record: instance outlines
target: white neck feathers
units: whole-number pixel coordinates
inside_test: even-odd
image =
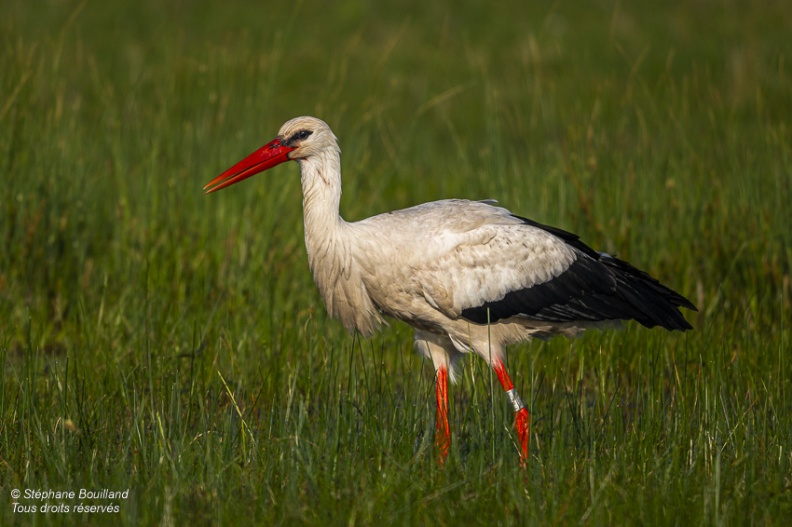
[[[299,160],[303,193],[303,202],[305,241],[311,271],[330,315],[340,320],[349,331],[357,330],[366,335],[372,334],[381,321],[380,317],[369,296],[354,261],[354,230],[339,214],[341,191],[340,153],[336,148],[327,148],[312,156]]]

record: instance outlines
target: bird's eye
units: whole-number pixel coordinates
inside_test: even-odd
[[[312,131],[306,130],[302,130],[294,134],[292,138],[298,140],[303,140],[310,136],[312,133]]]

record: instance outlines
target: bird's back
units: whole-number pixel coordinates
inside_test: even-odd
[[[515,317],[552,323],[587,322],[634,319],[649,327],[657,325],[671,329],[691,328],[677,308],[681,306],[695,309],[691,303],[644,272],[618,259],[596,252],[571,233],[517,216],[488,202],[460,200],[442,200],[383,214],[352,224],[356,232],[355,262],[362,267],[361,276],[373,301],[382,311],[415,324],[423,317],[437,319],[439,314],[453,320],[462,318],[479,325]]]

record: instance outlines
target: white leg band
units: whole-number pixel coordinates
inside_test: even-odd
[[[505,392],[513,406],[515,412],[520,411],[524,406],[519,396],[514,388],[513,388]]]

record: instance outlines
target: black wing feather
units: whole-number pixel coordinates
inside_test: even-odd
[[[647,327],[659,326],[671,330],[687,330],[692,328],[678,308],[697,309],[690,301],[662,284],[647,273],[621,260],[595,251],[579,240],[578,236],[563,230],[520,218],[527,224],[544,230],[558,237],[576,250],[577,257],[563,273],[546,282],[508,293],[501,299],[463,310],[462,317],[479,324],[493,323],[502,319],[516,316],[549,322],[594,322],[610,320],[635,320]]]

